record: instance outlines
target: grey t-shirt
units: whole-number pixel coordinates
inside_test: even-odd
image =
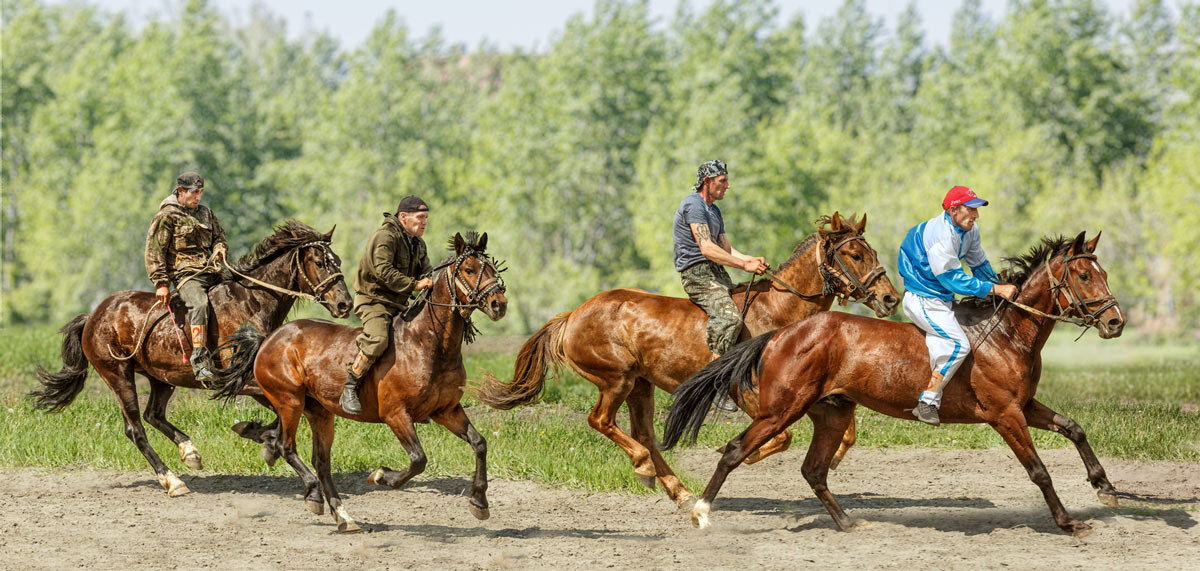
[[[714,204],[709,206],[697,192],[692,192],[682,200],[674,216],[673,231],[675,269],[681,272],[691,266],[708,260],[701,252],[690,227],[692,223],[708,224],[713,242],[719,244],[718,237],[725,232],[721,210]]]

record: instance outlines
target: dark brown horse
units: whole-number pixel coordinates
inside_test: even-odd
[[[690,300],[657,295],[634,289],[620,289],[598,294],[573,311],[555,316],[526,342],[517,356],[513,382],[506,384],[491,376],[479,390],[482,402],[504,410],[536,401],[544,385],[548,365],[567,364],[599,388],[600,398],[588,417],[589,424],[627,452],[639,481],[653,489],[656,478],[677,505],[684,506],[693,498],[663,459],[656,445],[653,426],[654,386],[670,393],[713,358],[705,342],[706,314]],[[784,286],[765,280],[752,286],[747,297],[747,283],[734,288],[733,299],[746,316],[741,341],[829,309],[836,297],[855,299],[868,305],[881,317],[894,313],[899,299],[870,245],[862,238],[867,218],[844,220],[836,213],[818,220],[818,230],[801,241],[775,275]],[[792,436],[788,431],[762,449],[749,462],[786,449]],[[753,390],[737,395],[736,402],[753,417],[758,402]],[[615,417],[622,403],[629,405],[632,437],[616,424]],[[849,446],[855,433],[852,425],[846,432]]]
[[[335,414],[362,422],[387,423],[409,455],[411,464],[404,472],[382,467],[370,475],[367,482],[398,488],[425,469],[426,457],[413,426],[430,418],[470,444],[476,456],[476,469],[470,490],[469,511],[481,520],[488,517],[486,462],[486,441],[471,424],[460,402],[466,378],[461,352],[463,340],[474,332],[468,316],[476,308],[495,321],[506,313],[505,287],[496,264],[485,254],[487,235],[468,234],[466,239],[457,233],[452,240],[454,255],[440,266],[423,304],[392,321],[392,350],[384,354],[364,376],[360,394],[363,410],[361,415],[347,415],[339,405],[349,359],[356,353],[355,340],[361,329],[319,320],[297,320],[280,328],[264,340],[250,332],[239,332],[233,366],[253,359],[253,376],[281,418],[281,454],[304,481],[306,506],[317,515],[324,513],[323,493],[340,531],[355,531],[359,528],[345,510],[333,484],[330,463]],[[297,455],[295,437],[301,415],[306,417],[312,430],[314,475]],[[248,379],[244,376],[230,380],[234,387]]]
[[[898,419],[915,420],[911,412],[931,372],[922,332],[912,324],[868,319],[842,313],[826,313],[741,344],[680,386],[667,421],[663,446],[672,447],[686,430],[693,441],[713,398],[734,383],[749,387],[756,374],[760,392],[758,414],[746,430],[730,442],[702,496],[692,510],[692,521],[706,528],[711,504],[729,472],[756,448],[809,412],[815,431],[801,471],[841,531],[853,525],[825,485],[829,465],[857,403]],[[939,414],[943,423],[987,423],[1001,435],[1042,492],[1058,527],[1079,537],[1091,532],[1088,525],[1070,516],[1057,497],[1051,479],[1033,446],[1029,426],[1061,433],[1075,444],[1087,468],[1088,479],[1104,504],[1116,507],[1116,494],[1080,426],[1034,399],[1041,372],[1040,351],[1059,320],[1097,328],[1102,339],[1119,337],[1126,319],[1108,289],[1107,275],[1093,255],[1099,235],[1087,243],[1082,232],[1074,240],[1046,239],[1028,254],[1009,260],[1014,264],[1000,278],[1019,287],[1015,303],[1004,303],[996,310],[990,301],[969,303],[959,321],[977,322],[966,329],[974,349],[947,387]],[[812,412],[818,404],[826,404],[817,415]]]
[[[140,420],[134,374],[141,374],[149,380],[150,393],[143,418],[177,444],[182,461],[191,468],[202,469],[201,457],[190,438],[167,420],[166,407],[176,387],[205,388],[194,378],[191,367],[182,358],[183,348],[177,334],[182,322],[173,323],[152,292],[121,291],[103,300],[91,314],[80,315],[61,328],[63,367],[55,373],[39,368],[41,388],[31,393],[37,408],[58,412],[71,403],[83,387],[90,363],[115,394],[120,404],[125,424],[125,433],[151,465],[159,481],[171,497],[188,493],[188,487],[168,469],[149,443]],[[340,270],[340,260],[329,246],[333,230],[322,235],[302,223],[288,220],[234,265],[236,270],[246,276],[224,281],[210,290],[210,304],[220,328],[209,328],[209,346],[225,341],[244,323],[267,333],[282,324],[298,296],[316,299],[336,317],[345,317],[350,311],[351,299]],[[256,385],[249,383],[240,391],[269,406]],[[177,297],[172,297],[175,319],[183,319],[187,312]]]

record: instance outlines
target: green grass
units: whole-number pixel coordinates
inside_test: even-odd
[[[1200,461],[1200,415],[1181,410],[1180,403],[1200,403],[1200,350],[1193,346],[1147,347],[1124,340],[1102,341],[1090,336],[1074,344],[1062,331],[1044,351],[1045,364],[1037,398],[1084,427],[1098,454],[1130,459]],[[125,436],[115,399],[93,371],[83,394],[61,414],[35,412],[23,394],[35,386],[34,366],[39,363],[57,369],[60,337],[50,328],[0,329],[0,467],[82,467],[146,472],[148,465]],[[468,413],[489,444],[489,474],[505,479],[528,479],[590,491],[653,493],[637,484],[625,453],[588,426],[585,417],[597,398],[595,386],[566,370],[560,379],[549,381],[541,404],[512,411],[494,411],[465,398]],[[206,393],[182,390],[169,407],[172,422],[192,436],[205,461],[205,471],[214,473],[294,475],[283,461],[270,469],[260,459],[260,447],[233,434],[228,427],[242,419],[268,420],[269,413],[246,398],[227,406],[205,399]],[[947,425],[935,430],[918,423],[896,420],[859,408],[859,447],[877,448],[907,446],[959,449],[1004,448],[997,433],[984,425]],[[338,418],[334,457],[335,471],[366,472],[383,464],[397,469],[408,464],[407,455],[386,426],[355,423]],[[470,447],[436,424],[418,425],[418,432],[429,459],[428,475],[467,475],[474,467]],[[486,347],[467,352],[468,377],[477,379],[485,369],[506,378],[511,372],[515,349]],[[697,447],[708,450],[723,444],[746,427],[745,416],[719,414],[701,433]],[[152,445],[175,472],[187,473],[172,443],[147,425]],[[1071,443],[1057,434],[1034,430],[1035,443],[1041,448],[1067,448]],[[809,422],[799,421],[792,454],[801,454],[812,432]],[[672,399],[661,391],[656,395],[660,422]],[[306,459],[311,445],[306,427],[302,423],[299,448]],[[703,483],[685,476],[685,484],[695,489]]]

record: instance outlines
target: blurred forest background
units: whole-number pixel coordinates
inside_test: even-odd
[[[181,1],[176,15],[141,25],[85,4],[65,6],[30,0],[2,0],[2,201],[0,325],[59,323],[121,289],[151,289],[142,261],[146,227],[180,171],[198,170],[208,181],[204,201],[221,218],[236,257],[288,217],[325,231],[337,224],[334,245],[351,277],[366,239],[403,195],[420,194],[433,208],[426,239],[436,259],[447,236],[471,228],[489,232],[491,252],[509,262],[510,317],[484,326],[486,332],[524,334],[604,289],[629,286],[682,296],[671,260],[671,218],[704,159],[727,160],[733,188],[721,205],[734,246],[778,264],[826,212],[869,213],[867,235],[898,287],[895,253],[906,229],[936,214],[949,186],[967,184],[992,203],[980,213],[985,246],[993,262],[1023,252],[1045,235],[1105,232],[1098,250],[1112,289],[1139,330],[1168,336],[1200,330],[1200,1],[1137,0],[1127,16],[1110,14],[1099,0],[1013,0],[1002,18],[988,18],[977,0],[961,1],[947,46],[925,42],[920,14],[910,8],[890,30],[858,0],[846,0],[833,18],[783,21],[771,1],[715,2],[700,11],[683,4],[667,22],[652,18],[644,1],[598,0],[592,15],[575,17],[538,53],[450,45],[435,31],[409,30],[398,13],[383,14],[365,44],[348,51],[327,34],[290,39],[282,19],[260,8],[240,27],[204,0]]]

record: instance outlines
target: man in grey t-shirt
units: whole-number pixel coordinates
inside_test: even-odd
[[[680,272],[683,287],[690,299],[703,309],[708,316],[706,341],[715,358],[729,350],[736,342],[742,326],[741,316],[729,294],[733,284],[723,265],[762,275],[768,268],[764,258],[746,255],[733,248],[724,227],[721,211],[714,203],[724,198],[729,186],[726,165],[717,159],[700,164],[692,193],[682,200],[675,214],[673,228],[675,269]]]

